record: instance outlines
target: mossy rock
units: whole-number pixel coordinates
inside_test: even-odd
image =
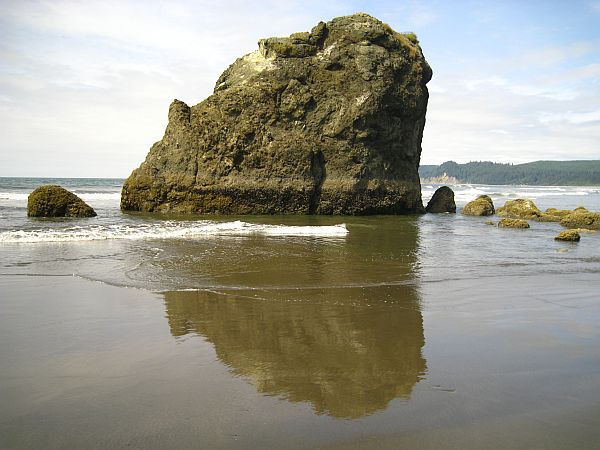
[[[574,212],[571,210],[561,210],[554,208],[548,208],[538,217],[534,219],[541,222],[559,222],[566,216]]]
[[[454,193],[452,189],[447,186],[442,186],[436,190],[426,207],[426,212],[431,213],[456,213],[456,205],[454,199]]]
[[[572,213],[566,216],[560,221],[560,224],[568,228],[578,228],[594,230],[600,230],[600,213],[590,212],[586,210],[577,210]]]
[[[461,210],[461,214],[465,215],[476,216],[488,216],[493,215],[495,211],[492,199],[486,195],[482,195],[474,200],[466,204]]]
[[[581,240],[580,234],[576,231],[578,230],[569,229],[571,230],[566,230],[559,233],[554,239],[560,241],[568,241],[577,242]]]
[[[69,191],[57,185],[43,185],[34,190],[28,197],[28,216],[33,217],[93,217],[97,215],[93,209],[77,196]]]
[[[524,219],[537,220],[543,216],[543,214],[531,199],[516,199],[507,201],[504,206],[497,209],[497,216],[516,219]]]
[[[517,219],[503,218],[498,223],[498,227],[503,228],[518,228],[523,229],[530,228],[530,227],[529,223],[525,220],[521,219]]]

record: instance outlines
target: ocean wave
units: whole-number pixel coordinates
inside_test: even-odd
[[[158,224],[123,225],[76,227],[71,227],[63,229],[47,229],[6,231],[0,233],[0,242],[11,243],[68,242],[118,239],[125,240],[160,239],[184,239],[217,236],[236,236],[259,235],[279,237],[292,236],[337,237],[343,237],[349,234],[345,224],[341,224],[329,226],[296,226],[253,224],[240,221],[228,222],[211,222],[207,221],[198,223],[168,221]]]
[[[121,196],[121,192],[114,192],[108,193],[104,192],[100,193],[101,192],[89,193],[78,193],[75,191],[74,193],[84,200],[88,201],[91,200],[120,200]]]
[[[2,192],[0,192],[0,199],[3,200],[27,200],[29,194],[27,193]]]

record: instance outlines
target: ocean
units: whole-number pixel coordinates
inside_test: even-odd
[[[561,225],[530,221],[530,230],[503,229],[485,224],[490,218],[446,214],[358,217],[304,216],[194,216],[123,213],[118,209],[122,179],[68,179],[0,178],[0,448],[457,448],[594,448],[600,438],[600,233],[583,233],[579,244],[554,241]],[[483,193],[491,196],[496,207],[513,198],[530,198],[541,208],[571,209],[581,206],[600,212],[600,187],[489,186],[464,184],[453,187],[458,208]],[[77,194],[97,211],[96,218],[55,220],[27,218],[27,195],[40,184],[59,184]],[[438,186],[422,185],[424,204]]]

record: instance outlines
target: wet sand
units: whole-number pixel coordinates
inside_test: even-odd
[[[140,289],[115,287],[70,276],[0,276],[0,448],[418,448],[597,448],[600,441],[600,300],[600,278],[596,272],[431,281],[412,279],[394,285],[315,289],[274,291],[270,289],[150,292]]]

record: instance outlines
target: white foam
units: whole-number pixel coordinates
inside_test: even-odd
[[[245,236],[249,235],[286,236],[345,237],[348,233],[345,223],[331,226],[296,226],[253,224],[240,221],[228,222],[213,222],[207,221],[193,222],[167,221],[162,223],[148,224],[142,224],[134,226],[125,225],[72,227],[61,229],[47,229],[7,231],[0,233],[0,242],[38,243],[43,242],[70,242],[117,239],[135,240],[150,239],[180,239],[199,238],[215,236]]]
[[[0,192],[0,199],[5,200],[22,200],[26,201],[28,197],[28,194],[24,193],[4,192]]]
[[[460,206],[465,204],[484,194],[490,196],[495,203],[517,198],[528,198],[535,201],[546,199],[563,199],[581,197],[586,198],[595,197],[600,194],[600,188],[593,186],[541,186],[519,185],[490,185],[463,184],[451,186],[454,192],[455,203]],[[422,198],[424,205],[428,202],[432,196],[435,190],[435,186],[426,185],[422,187]]]
[[[86,201],[93,200],[120,200],[121,195],[120,192],[110,193],[84,193],[78,194],[80,193],[75,192],[79,197]]]

